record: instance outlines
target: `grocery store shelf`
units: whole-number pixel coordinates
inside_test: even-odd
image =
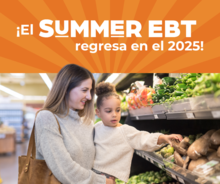
[[[160,168],[163,169],[165,169],[165,166],[163,162],[163,159],[152,152],[148,152],[137,150],[135,150],[135,153],[143,158],[148,161]]]
[[[216,109],[214,110],[206,110],[194,111],[180,112],[170,113],[166,113],[167,119],[179,120],[180,119],[220,119],[220,109]]]
[[[134,120],[147,120],[162,119],[167,119],[166,114],[162,113],[163,114],[154,114],[144,115],[140,115],[134,116],[136,115],[131,115],[131,119]]]
[[[173,169],[169,168],[169,167],[165,165],[167,165],[165,159],[164,161],[162,157],[160,157],[153,152],[147,152],[143,151],[135,150],[135,153],[144,159],[150,162],[161,169],[165,170],[169,176],[170,175],[173,178],[181,183],[186,184],[190,183],[191,184],[197,184],[199,183],[195,181],[200,177],[198,176],[192,173],[192,172],[188,170],[186,170],[174,164],[172,164],[172,168],[175,168]],[[206,184],[212,184],[212,181],[207,181],[203,183]]]
[[[167,119],[170,120],[176,120],[191,119],[195,119],[195,116],[193,112],[176,112],[174,113],[166,113]]]
[[[155,115],[138,115],[136,116],[131,116],[131,120],[151,120],[155,119],[154,116]]]
[[[214,97],[214,95],[204,95],[198,97],[188,98],[180,100],[175,101],[171,103],[166,103],[149,105],[145,107],[141,106],[140,108],[132,109],[129,110],[133,120],[139,120],[158,119],[179,120],[197,119],[201,120],[206,119],[220,119],[220,97]]]
[[[186,174],[186,176],[183,175],[169,168],[166,168],[166,173],[172,177],[174,179],[184,184],[184,183],[197,184],[199,183],[195,182],[196,179],[198,179],[198,176],[190,174],[190,172]],[[206,184],[208,184],[207,182]]]
[[[189,111],[177,112],[172,112],[157,114],[153,114],[139,115],[139,113],[134,113],[136,110],[132,112],[131,116],[132,120],[148,120],[159,119],[176,120],[185,120],[208,119],[220,119],[220,108],[212,110]]]

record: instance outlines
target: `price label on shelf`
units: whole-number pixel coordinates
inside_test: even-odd
[[[178,181],[183,184],[185,184],[184,180],[182,178],[178,177]]]
[[[140,117],[136,116],[136,120],[139,120],[139,118]]]
[[[159,119],[158,115],[156,113],[154,116],[155,119]]]
[[[210,161],[205,164],[199,167],[202,168],[200,169],[207,170],[216,165],[220,162],[213,160],[211,161]]]
[[[214,118],[220,118],[220,111],[213,111],[211,112],[213,117]]]
[[[190,119],[195,119],[195,117],[193,113],[189,112],[190,113],[186,113],[187,118]]]
[[[3,139],[7,136],[5,134],[0,134],[0,139]]]
[[[175,176],[172,172],[171,174],[172,178],[175,178],[173,179],[177,180],[176,174]]]

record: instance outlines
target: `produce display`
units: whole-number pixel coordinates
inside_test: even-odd
[[[174,148],[169,145],[165,147],[164,147],[160,150],[155,152],[156,154],[164,158],[167,158],[174,154]]]
[[[154,89],[145,87],[141,88],[139,87],[133,88],[131,93],[126,97],[129,105],[129,109],[137,109],[137,111],[131,111],[132,118],[136,116],[136,120],[143,120],[149,118],[154,114],[153,119],[178,119],[177,115],[181,115],[180,119],[201,119],[206,118],[215,119],[219,119],[220,97],[220,73],[190,73],[186,74],[182,74],[180,78],[168,77],[161,78],[162,83],[156,85]],[[210,130],[204,134],[190,135],[188,137],[184,137],[183,141],[179,142],[178,140],[172,140],[173,148],[169,145],[164,147],[155,153],[164,159],[162,160],[168,163],[164,166],[183,174],[186,178],[188,174],[200,173],[199,178],[191,180],[197,180],[198,183],[207,183],[199,181],[202,176],[208,176],[207,181],[211,178],[220,178],[220,129],[218,130]],[[206,164],[204,169],[211,165],[213,167],[206,170],[204,173],[199,166]],[[166,117],[161,116],[165,112]],[[139,109],[144,107],[148,107],[145,109]],[[214,121],[209,124],[211,129],[211,123],[214,123]],[[138,116],[147,116],[142,118]],[[153,108],[150,110],[149,106]],[[204,128],[208,128],[206,125]],[[163,133],[166,133],[165,129]],[[203,131],[200,127],[199,129]]]
[[[181,78],[165,77],[162,80],[163,84],[159,84],[155,86],[155,88],[156,94],[154,94],[152,99],[154,103],[172,102],[178,100],[193,96],[193,89],[195,88],[196,84],[196,80],[200,78],[201,74],[195,73],[189,73]]]
[[[149,105],[153,104],[152,95],[155,94],[155,90],[152,88],[148,88],[144,86],[133,85],[131,89],[130,88],[130,93],[128,94],[127,99],[128,104],[131,109],[136,109],[145,107]]]
[[[127,101],[129,105],[132,109],[135,109],[148,106],[154,104],[171,103],[175,101],[187,98],[192,97],[200,96],[206,94],[215,94],[216,97],[220,95],[220,73],[202,73],[204,74],[196,73],[181,74],[181,78],[167,77],[162,78],[162,84],[156,84],[155,89],[144,87],[145,86],[139,87],[135,86],[133,83],[131,87],[130,93],[127,97]]]
[[[190,145],[196,140],[202,136],[202,133],[200,133],[196,135],[189,135],[189,143]]]
[[[183,141],[179,142],[176,140],[172,140],[172,143],[175,151],[174,154],[174,158],[175,162],[178,166],[182,167],[191,171],[195,169],[198,165],[202,165],[208,162],[213,160],[218,161],[220,161],[220,130],[216,130],[212,129],[214,130],[210,130],[203,135],[197,135],[198,140],[197,138],[190,146],[190,139],[187,137],[184,138]],[[216,172],[220,172],[220,167],[219,170],[217,169],[213,172],[209,174],[213,174]]]
[[[201,95],[214,93],[216,97],[220,95],[220,73],[204,73],[200,78],[195,81],[196,85],[194,89],[191,94],[194,96],[199,96]]]
[[[141,173],[141,174],[130,177],[127,183],[128,184],[179,184],[179,182],[171,182],[173,179],[166,174],[163,170],[158,171],[160,172],[148,171],[144,173]],[[124,182],[118,179],[116,179],[116,184],[124,184]]]

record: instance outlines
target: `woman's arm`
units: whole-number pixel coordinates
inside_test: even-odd
[[[37,148],[40,152],[44,158],[48,166],[54,175],[61,183],[70,184],[80,183],[81,184],[106,184],[106,177],[104,176],[98,175],[90,170],[88,170],[82,167],[76,162],[72,159],[64,144],[62,135],[59,132],[58,126],[56,120],[54,116],[51,112],[47,111],[43,111],[38,114],[36,121],[37,144]]]

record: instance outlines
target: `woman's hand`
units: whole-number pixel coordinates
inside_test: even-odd
[[[111,179],[106,178],[108,179],[106,179],[106,184],[116,184],[115,180]]]
[[[169,143],[172,147],[172,141],[170,140],[175,139],[176,139],[180,141],[181,142],[183,138],[180,134],[173,134],[169,135],[160,135],[158,139],[158,145],[162,144],[163,143]]]

